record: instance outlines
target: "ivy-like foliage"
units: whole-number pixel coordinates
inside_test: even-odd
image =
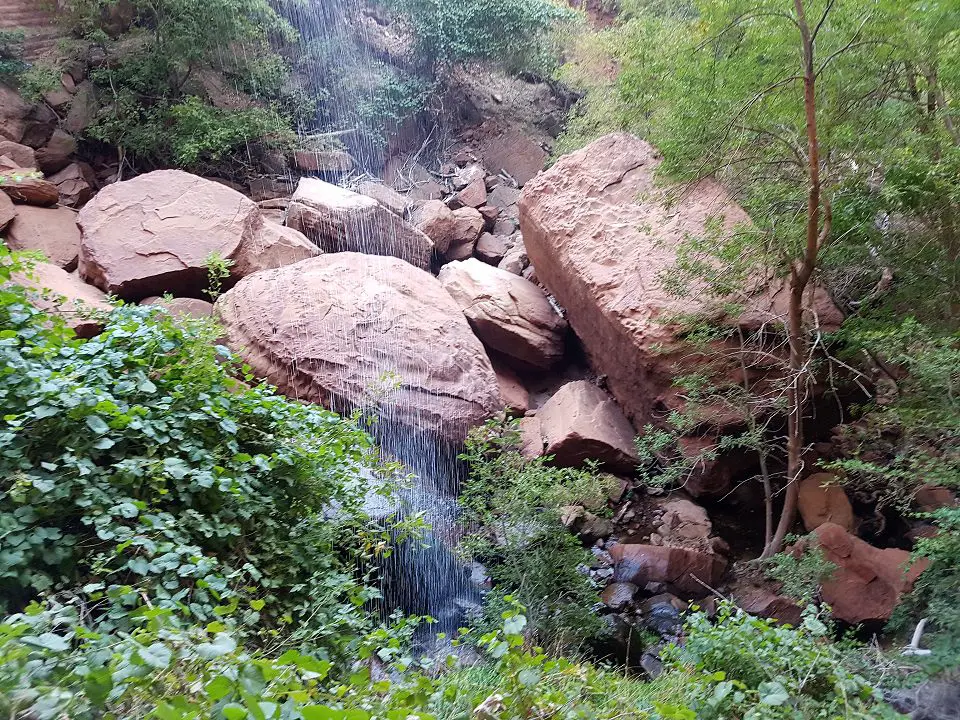
[[[882,702],[881,693],[863,677],[852,672],[842,644],[830,642],[830,627],[821,620],[815,607],[807,607],[801,627],[778,626],[768,620],[752,617],[730,603],[722,603],[713,621],[705,613],[695,613],[687,620],[685,645],[668,649],[667,658],[675,670],[684,669],[691,674],[691,684],[687,691],[688,711],[663,716],[677,720],[717,720],[734,717],[763,719],[824,718],[872,719],[901,717]]]
[[[361,508],[365,487],[359,471],[372,463],[370,438],[352,423],[319,407],[290,401],[267,386],[233,379],[237,367],[226,349],[216,346],[217,329],[210,323],[175,320],[157,308],[119,307],[103,319],[104,333],[81,342],[60,321],[35,309],[9,276],[23,264],[4,250],[0,262],[0,597],[5,610],[17,610],[41,593],[64,592],[80,596],[93,605],[136,606],[146,597],[153,607],[175,609],[198,621],[210,621],[242,600],[251,602],[252,618],[264,633],[297,621],[305,632],[336,633],[362,620],[356,611],[368,595],[353,574],[370,536]],[[127,623],[126,614],[110,610],[118,627]]]

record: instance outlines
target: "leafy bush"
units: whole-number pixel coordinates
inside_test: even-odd
[[[24,38],[24,34],[18,31],[0,30],[0,79],[17,75],[25,69],[25,65],[22,60],[22,46]]]
[[[468,462],[470,475],[462,490],[461,503],[470,533],[463,541],[464,549],[489,568],[497,590],[488,601],[490,613],[498,617],[504,607],[503,595],[508,594],[527,606],[533,633],[541,642],[570,647],[600,633],[601,625],[593,610],[598,601],[596,590],[579,568],[591,561],[591,556],[561,523],[562,507],[576,504],[597,507],[605,505],[610,483],[595,471],[552,467],[549,458],[526,459],[519,451],[520,439],[517,422],[494,420],[470,433],[462,458]]]
[[[665,717],[677,720],[709,720],[733,717],[755,720],[780,718],[787,719],[828,718],[869,719],[898,717],[882,700],[880,693],[865,679],[847,670],[842,648],[830,641],[830,628],[820,620],[814,607],[807,608],[802,625],[795,629],[748,615],[731,604],[722,603],[713,622],[703,613],[694,613],[685,624],[686,640],[683,647],[672,647],[667,656],[674,670],[690,673],[685,702],[690,708],[661,709]]]
[[[514,70],[542,70],[548,62],[548,33],[559,23],[571,20],[573,15],[570,9],[548,0],[391,0],[390,5],[408,21],[416,44],[416,55],[432,70],[472,61],[494,61]]]
[[[102,30],[104,16],[116,3],[112,0],[85,0],[72,5],[73,29],[90,43],[103,46],[109,58],[92,75],[103,110],[88,131],[91,137],[123,149],[129,161],[149,168],[176,165],[202,171],[227,159],[232,151],[265,137],[275,142],[291,138],[290,126],[306,111],[302,98],[291,96],[287,89],[291,69],[274,47],[296,40],[296,33],[265,0],[132,0],[134,23],[112,40]]]
[[[914,623],[925,616],[932,620],[934,654],[932,660],[943,669],[955,667],[960,655],[960,612],[956,600],[960,589],[960,508],[940,508],[929,516],[934,522],[938,532],[934,537],[919,539],[913,557],[925,559],[929,564],[915,582],[913,590],[896,610],[892,623],[894,628],[911,629]]]
[[[251,387],[232,377],[234,366],[225,349],[214,346],[219,331],[209,323],[176,320],[153,308],[119,307],[104,319],[105,332],[90,341],[77,341],[63,324],[29,305],[22,289],[9,284],[0,289],[0,530],[4,537],[0,561],[0,597],[7,610],[17,610],[41,593],[59,592],[78,596],[93,607],[116,606],[127,610],[109,610],[109,620],[120,629],[129,626],[128,610],[144,602],[157,609],[177,610],[196,622],[209,622],[243,601],[262,633],[293,624],[302,636],[334,642],[363,620],[357,609],[369,595],[353,575],[366,543],[375,544],[360,510],[364,488],[358,472],[372,462],[370,438],[354,425],[318,407],[289,401],[265,385]],[[4,251],[0,257],[0,281],[21,268],[22,262]]]
[[[779,553],[766,560],[765,575],[781,584],[780,592],[805,604],[813,603],[817,598],[822,584],[828,580],[837,569],[836,565],[829,561],[819,546],[816,534],[812,533],[803,540],[802,544],[791,552]]]
[[[145,717],[175,720],[182,718],[343,720],[465,718],[575,718],[657,720],[690,720],[732,717],[751,719],[895,718],[867,682],[844,668],[845,655],[826,642],[824,626],[811,614],[801,629],[777,627],[722,607],[716,627],[697,613],[687,626],[687,648],[674,648],[665,672],[653,682],[640,681],[609,670],[546,654],[541,647],[531,647],[526,637],[527,620],[514,600],[510,599],[497,628],[473,640],[480,654],[470,666],[414,660],[403,651],[404,628],[374,632],[357,644],[354,664],[341,664],[299,648],[281,648],[271,653],[246,646],[230,632],[229,620],[204,627],[185,627],[170,610],[137,610],[132,633],[100,633],[77,608],[69,605],[31,606],[26,613],[0,620],[0,710],[8,716],[28,713],[39,720],[58,718]]]

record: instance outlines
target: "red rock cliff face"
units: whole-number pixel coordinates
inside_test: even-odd
[[[67,35],[55,21],[52,9],[58,3],[41,0],[0,0],[0,30],[23,30],[26,36],[24,46],[26,60],[34,60],[54,50],[59,40]]]

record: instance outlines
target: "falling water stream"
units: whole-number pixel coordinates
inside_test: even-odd
[[[443,439],[433,423],[413,412],[403,390],[395,386],[403,380],[401,368],[431,363],[431,348],[415,348],[420,357],[410,357],[410,346],[385,343],[387,317],[376,265],[369,265],[359,306],[353,309],[355,323],[341,329],[341,336],[354,344],[366,370],[364,400],[359,410],[376,418],[372,431],[386,457],[400,461],[413,478],[408,488],[401,492],[396,512],[401,518],[420,515],[431,529],[421,541],[402,541],[382,570],[383,591],[387,604],[409,613],[434,617],[433,632],[451,633],[463,624],[466,614],[480,606],[480,591],[455,553],[457,541],[457,498],[464,469],[457,457],[458,448]],[[301,34],[305,57],[299,66],[309,68],[326,84],[325,119],[357,119],[360,106],[372,107],[384,65],[357,37],[361,24],[360,0],[311,0],[288,11],[288,15]],[[382,159],[382,145],[371,135],[350,127],[319,127],[320,133],[334,133],[345,142],[358,168],[372,168]],[[350,245],[363,253],[381,254],[395,239],[396,225],[367,218],[350,228]],[[330,388],[334,396],[357,398],[355,377],[350,391],[340,377],[341,388]],[[302,133],[315,136],[317,128],[303,128]],[[411,274],[422,272],[411,267]]]

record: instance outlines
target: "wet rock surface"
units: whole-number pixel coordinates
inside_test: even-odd
[[[434,277],[396,258],[338,252],[249,276],[217,301],[217,314],[226,329],[227,341],[260,376],[270,380],[289,396],[334,407],[376,407],[384,419],[425,430],[435,430],[450,440],[462,439],[469,428],[481,423],[502,408],[496,376],[479,340],[474,336],[461,310]]]
[[[288,208],[287,225],[303,233],[325,252],[354,252],[397,257],[420,269],[429,269],[434,245],[429,237],[372,198],[351,191],[315,178],[302,178]]]

